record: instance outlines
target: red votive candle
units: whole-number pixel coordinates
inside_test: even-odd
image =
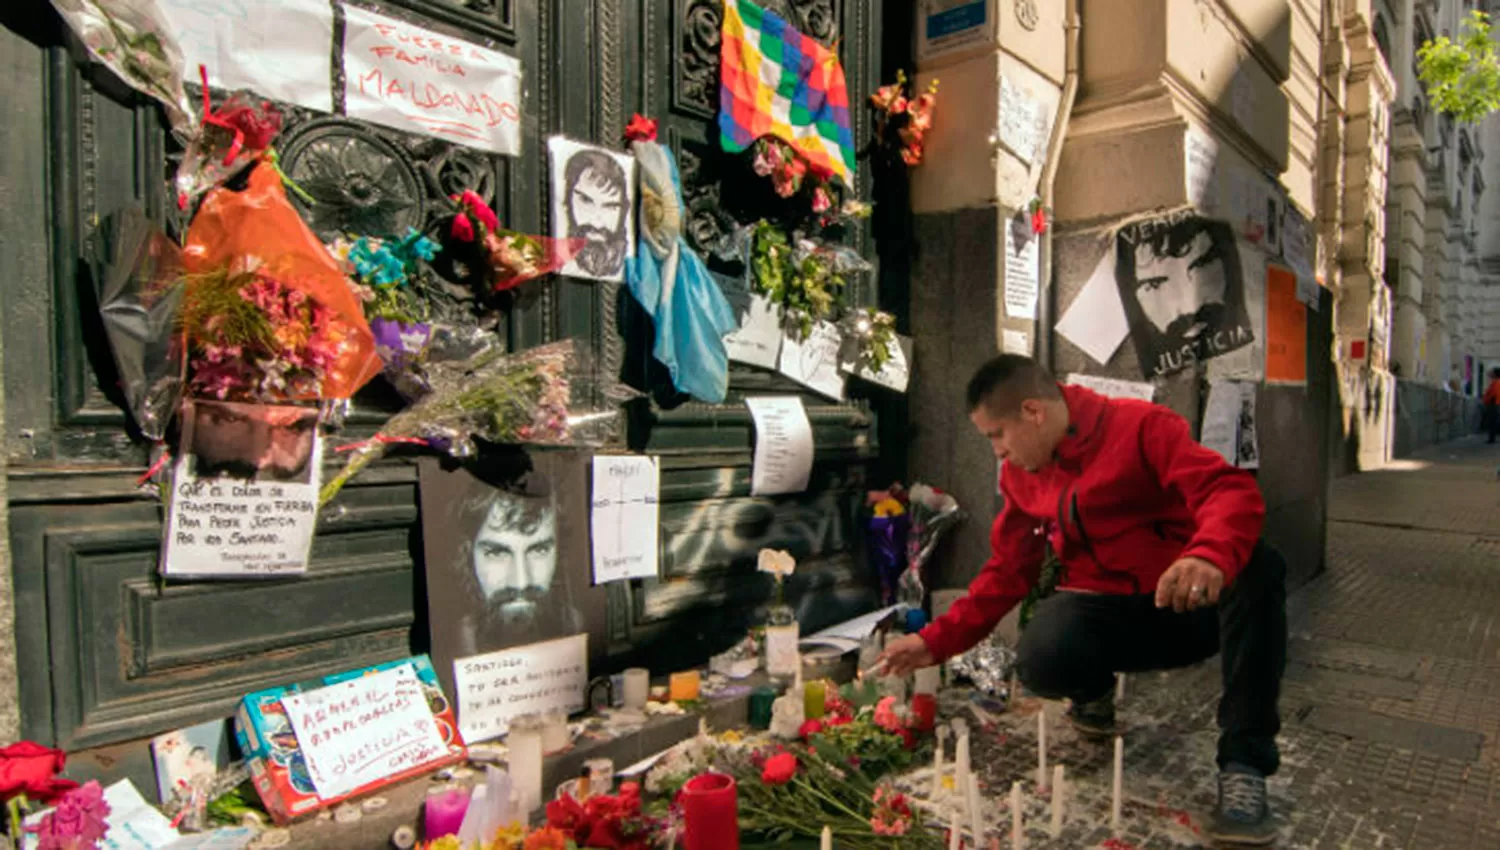
[[[726,774],[706,773],[691,778],[682,788],[681,799],[685,824],[685,850],[739,850],[739,831],[737,817],[737,792],[734,779]]]
[[[913,696],[911,706],[914,728],[923,731],[931,731],[935,725],[937,706],[936,697],[932,694],[920,693]]]
[[[470,803],[471,790],[466,788],[452,788],[429,793],[426,799],[424,815],[424,837],[429,841],[458,833]]]

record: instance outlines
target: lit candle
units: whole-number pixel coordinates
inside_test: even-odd
[[[542,730],[542,737],[543,753],[550,754],[560,752],[571,746],[571,735],[568,728],[567,715],[559,710],[545,715]]]
[[[684,818],[684,850],[739,850],[739,830],[737,820],[737,794],[734,779],[726,774],[706,773],[691,778],[683,787],[680,795]]]
[[[1113,791],[1111,815],[1111,830],[1117,833],[1121,825],[1122,802],[1123,756],[1123,736],[1115,736],[1113,778]]]
[[[806,720],[818,719],[824,716],[825,710],[826,689],[824,681],[807,682],[803,687],[804,699],[804,714]]]
[[[1051,794],[1051,834],[1053,838],[1060,837],[1063,819],[1065,771],[1063,765],[1056,765],[1053,770]]]
[[[821,832],[820,850],[832,850],[833,846],[832,839],[832,832],[830,826],[825,826]]]
[[[1047,786],[1048,775],[1047,766],[1047,716],[1045,708],[1037,714],[1038,724],[1038,755],[1037,782],[1038,790],[1044,790]]]
[[[945,743],[948,733],[947,725],[936,727],[936,744],[934,750],[933,777],[932,781],[931,796],[935,802],[942,793],[943,762],[944,756]]]
[[[648,698],[650,673],[646,668],[629,668],[623,672],[623,708],[643,711]]]
[[[977,776],[970,774],[967,790],[971,829],[975,847],[979,847],[984,836],[983,816]]]
[[[506,738],[509,771],[522,814],[529,816],[542,802],[542,776],[543,754],[541,720],[533,714],[515,718],[510,723]]]
[[[424,836],[428,841],[458,833],[470,803],[471,791],[465,788],[433,788],[427,795],[424,808]]]
[[[1021,850],[1023,839],[1022,794],[1021,783],[1018,781],[1013,783],[1011,791],[1012,831],[1012,850]]]
[[[950,805],[947,810],[946,814],[949,825],[949,837],[948,850],[960,850],[960,829],[957,814],[953,807]]]
[[[700,673],[696,670],[691,670],[671,674],[669,684],[670,699],[675,702],[698,700],[700,691]]]

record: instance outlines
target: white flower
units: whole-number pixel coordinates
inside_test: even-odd
[[[758,567],[759,571],[771,573],[779,578],[783,578],[792,574],[796,565],[795,559],[785,550],[760,549],[758,560]]]

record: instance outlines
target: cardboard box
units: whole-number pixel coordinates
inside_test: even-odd
[[[465,760],[467,750],[459,732],[453,708],[441,688],[427,654],[248,694],[236,714],[235,732],[261,800],[278,826],[377,789]],[[318,794],[301,753],[294,729],[280,701],[286,696],[327,686],[398,667],[410,663],[422,687],[447,751],[436,758],[333,798],[322,798]]]

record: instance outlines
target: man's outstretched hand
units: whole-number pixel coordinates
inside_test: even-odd
[[[898,639],[887,645],[879,658],[884,663],[879,675],[888,676],[905,676],[918,669],[932,666],[937,662],[924,640],[917,634],[909,634]]]
[[[1217,567],[1204,559],[1193,557],[1186,557],[1175,562],[1161,575],[1155,595],[1156,606],[1160,608],[1170,607],[1179,613],[1217,604],[1224,585],[1224,573]]]

